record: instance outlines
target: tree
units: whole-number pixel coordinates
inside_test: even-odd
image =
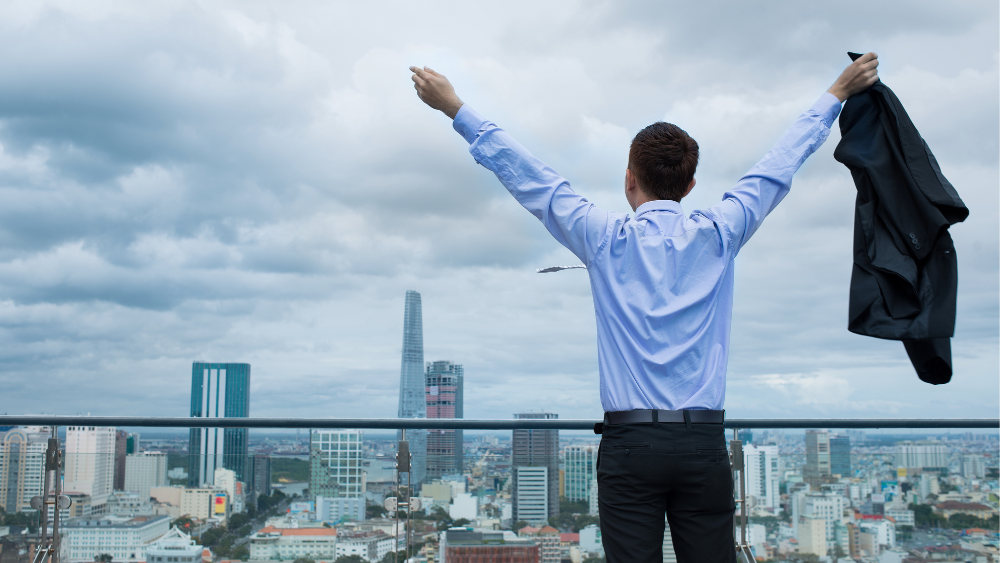
[[[246,561],[249,559],[250,553],[249,547],[245,544],[243,544],[230,551],[230,559],[238,559],[242,561]]]
[[[369,563],[368,560],[357,554],[350,555],[345,555],[338,558],[333,563]]]
[[[94,561],[97,563],[111,563],[113,559],[112,555],[106,553],[102,553],[94,556]]]
[[[513,526],[513,530],[516,532],[523,528],[529,526],[528,522],[521,520],[519,520],[515,522]]]
[[[573,533],[578,533],[582,529],[590,525],[600,525],[600,520],[598,516],[594,516],[587,514],[582,514],[577,517],[572,529]]]
[[[316,563],[314,559],[304,557],[300,557],[300,558],[295,559],[293,563]]]
[[[371,503],[366,506],[366,514],[369,519],[383,517],[388,511],[382,506],[377,504]]]
[[[176,519],[172,522],[172,526],[176,527],[181,530],[190,531],[193,524],[193,520],[189,517],[185,516]]]
[[[461,518],[453,522],[453,527],[463,527],[468,526],[471,522],[470,520],[463,518]]]

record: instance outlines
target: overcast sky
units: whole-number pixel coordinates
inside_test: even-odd
[[[451,78],[463,100],[506,129],[600,206],[625,212],[622,180],[630,137],[652,121],[669,120],[686,129],[703,147],[696,190],[682,203],[688,211],[713,204],[833,81],[848,62],[846,51],[877,51],[882,80],[895,91],[972,214],[952,229],[960,267],[953,383],[935,388],[918,380],[900,343],[857,336],[846,331],[855,191],[849,172],[832,158],[839,129],[799,172],[790,193],[738,257],[727,407],[730,417],[996,417],[1000,408],[998,132],[998,6],[996,0],[883,2],[494,2],[44,2],[32,0],[0,3],[0,413],[187,416],[193,360],[252,363],[251,416],[394,417],[397,409],[404,295],[409,288],[423,295],[425,358],[464,364],[466,418],[505,418],[526,409],[546,409],[567,419],[600,417],[594,313],[585,271],[535,274],[537,268],[578,263],[474,160],[446,117],[421,105],[406,67],[427,64]]]

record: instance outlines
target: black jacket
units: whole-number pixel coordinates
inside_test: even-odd
[[[865,91],[848,99],[840,116],[841,139],[833,156],[850,169],[857,189],[854,235],[854,264],[850,289],[849,330],[858,334],[902,341],[920,379],[931,384],[947,383],[952,376],[950,342],[954,332],[957,283],[957,259],[947,227],[965,219],[969,212],[952,185],[943,176],[936,160],[892,91],[880,82]]]

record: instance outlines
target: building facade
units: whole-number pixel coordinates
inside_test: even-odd
[[[365,483],[361,460],[362,452],[363,434],[361,430],[312,430],[310,438],[310,491],[314,498],[320,496],[328,498],[358,498],[365,494]]]
[[[813,490],[818,490],[820,485],[829,481],[831,475],[830,442],[828,430],[807,430],[805,434],[806,461],[803,471],[803,481],[809,484]]]
[[[425,377],[426,399],[426,418],[464,419],[464,366],[447,361],[427,362]],[[437,479],[445,475],[463,474],[463,430],[431,430],[426,432],[426,463],[425,480]]]
[[[125,491],[138,493],[148,501],[150,489],[154,487],[161,487],[169,485],[167,473],[168,458],[167,454],[158,452],[144,452],[126,455]]]
[[[849,436],[845,435],[834,435],[829,438],[830,450],[830,470],[832,475],[839,475],[845,478],[849,478],[853,476],[851,465],[851,442]]]
[[[116,429],[111,427],[71,426],[66,429],[63,491],[86,493],[91,497],[92,511],[96,513],[104,512],[102,508],[106,503],[113,490]]]
[[[250,463],[251,474],[248,478],[248,483],[253,493],[253,501],[258,496],[271,496],[271,481],[270,456],[258,454],[254,455]]]
[[[204,548],[196,543],[191,537],[173,526],[165,535],[151,543],[146,549],[147,563],[201,563]]]
[[[403,340],[398,418],[426,418],[426,396],[423,351],[422,314],[422,303],[420,294],[416,291],[408,290],[405,299]],[[410,483],[414,486],[419,486],[426,477],[427,430],[414,429],[406,431],[411,457]]]
[[[563,450],[564,468],[565,497],[572,501],[585,501],[589,502],[592,484],[596,479],[596,465],[598,446],[590,445],[570,445]]]
[[[171,518],[165,515],[153,516],[122,517],[121,516],[88,517],[70,520],[62,524],[61,561],[73,563],[93,563],[95,556],[106,554],[111,556],[115,562],[127,562],[146,561],[146,549],[156,540],[164,536],[169,530]]]
[[[127,443],[128,433],[118,429],[115,433],[114,477],[113,484],[113,490],[117,491],[121,491],[125,490],[125,476],[127,449]]]
[[[895,444],[895,461],[897,467],[912,468],[948,468],[948,452],[946,446],[938,442],[928,441],[917,442],[907,441]]]
[[[515,521],[525,521],[531,523],[545,522],[550,516],[550,498],[549,491],[550,483],[548,467],[542,466],[515,466],[514,493],[515,503],[513,513]]]
[[[439,543],[440,563],[540,563],[540,547],[531,539],[519,538],[509,531],[494,531],[460,528],[443,531]]]
[[[393,551],[394,538],[383,531],[358,531],[354,532],[341,532],[337,537],[335,558],[346,557],[357,555],[368,561],[376,563],[381,561],[385,556]]]
[[[2,442],[0,442],[0,507],[7,513],[18,512],[30,508],[30,500],[33,496],[41,495],[44,481],[45,454],[52,431],[47,427],[12,428],[3,434]]]
[[[559,512],[559,439],[557,430],[513,430],[511,462],[513,480],[513,511],[515,515],[519,513],[518,482],[518,467],[547,467],[547,518],[558,516]],[[523,413],[515,414],[516,419],[558,419],[558,414],[541,412],[542,413]],[[537,505],[532,499],[532,507]]]
[[[778,445],[754,445],[750,444],[743,447],[745,458],[747,494],[757,498],[760,506],[774,509],[780,506],[778,459]]]
[[[244,418],[249,416],[250,378],[250,363],[216,363],[194,362],[192,369],[191,417],[215,418],[230,417]],[[191,428],[189,444],[188,487],[199,487],[212,484],[215,471],[219,467],[233,470],[240,480],[244,480],[247,471],[246,466],[248,458],[248,429],[218,428]]]
[[[276,528],[271,525],[262,529],[250,537],[250,559],[257,561],[293,561],[300,558],[307,558],[318,560],[332,561],[336,559],[337,533],[335,529],[322,527],[318,528]]]
[[[364,521],[366,518],[366,500],[364,497],[346,498],[341,497],[333,498],[329,498],[320,496],[315,498],[315,512],[317,521],[321,521],[333,524],[333,523],[349,521]]]

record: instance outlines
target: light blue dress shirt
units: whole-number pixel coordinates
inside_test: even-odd
[[[632,215],[602,210],[572,190],[568,181],[531,154],[502,129],[465,104],[456,115],[453,126],[470,144],[470,152],[477,162],[493,172],[520,204],[537,217],[554,237],[587,265],[596,312],[601,399],[605,412],[638,409],[723,409],[732,315],[735,256],[789,190],[794,172],[826,139],[842,105],[834,95],[826,93],[793,123],[768,153],[715,206],[686,215],[678,201],[660,200],[644,203]]]

